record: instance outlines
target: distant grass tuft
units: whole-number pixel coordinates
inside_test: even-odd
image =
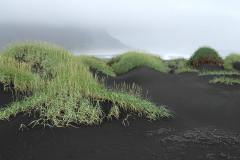
[[[240,62],[240,54],[231,54],[225,58],[224,63],[224,68],[228,70],[233,70],[233,64],[236,62]]]
[[[240,79],[235,78],[223,77],[217,77],[209,81],[209,83],[219,84],[234,85],[240,85]]]
[[[199,73],[199,76],[214,75],[223,76],[225,76],[230,75],[228,76],[236,75],[240,75],[240,73],[235,71],[228,71],[225,70],[221,71],[204,71]]]
[[[216,65],[221,66],[223,65],[223,61],[221,57],[219,55],[214,49],[207,47],[202,47],[200,48],[196,51],[194,53],[190,59],[189,61],[189,65],[193,66],[193,67],[197,68],[202,65],[205,64]]]
[[[107,63],[110,65],[111,65],[115,73],[119,75],[127,72],[137,67],[144,66],[149,67],[153,69],[157,70],[161,72],[168,72],[169,69],[167,65],[163,62],[161,58],[156,56],[145,53],[139,52],[127,52],[127,53],[120,55],[114,58]]]
[[[113,117],[117,118],[119,113],[120,109],[126,112],[130,112],[142,117],[145,117],[151,120],[155,120],[161,118],[170,117],[171,113],[163,106],[157,106],[141,97],[138,87],[132,88],[127,87],[122,90],[112,89],[108,89],[96,79],[92,75],[89,71],[89,66],[94,66],[99,69],[106,72],[110,71],[105,64],[92,58],[81,58],[74,56],[67,51],[61,48],[43,43],[27,43],[12,46],[6,49],[0,57],[0,82],[7,85],[12,83],[16,92],[22,92],[31,93],[31,96],[19,101],[13,102],[6,107],[0,109],[0,120],[8,119],[11,117],[16,115],[21,112],[37,112],[38,117],[39,118],[32,122],[33,126],[38,125],[43,125],[59,127],[64,126],[69,126],[82,124],[89,125],[101,124],[104,118]],[[109,115],[105,115],[99,104],[100,101],[110,101],[114,106]],[[155,60],[155,57],[148,59],[153,59],[154,63],[161,62],[161,60]],[[95,62],[100,64],[94,64]]]

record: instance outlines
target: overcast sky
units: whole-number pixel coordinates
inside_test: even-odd
[[[229,52],[240,51],[240,0],[1,0],[0,5],[0,22],[21,22],[40,23],[56,25],[70,25],[79,26],[84,25],[103,28],[107,30],[108,32],[128,45],[138,49],[149,51],[154,53],[158,53],[164,56],[187,56],[200,46],[206,45],[211,46],[220,51],[223,55]]]

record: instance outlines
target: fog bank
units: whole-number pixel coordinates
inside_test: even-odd
[[[123,0],[119,1],[105,0],[98,1],[94,0],[90,0],[86,1],[82,0],[28,0],[6,0],[1,3],[0,23],[22,23],[45,24],[53,26],[71,26],[78,27],[82,26],[94,28],[102,28],[125,44],[139,50],[144,50],[150,52],[157,53],[164,57],[178,57],[183,56],[187,57],[200,46],[211,46],[219,51],[223,56],[232,52],[240,52],[240,48],[239,44],[240,40],[240,9],[239,11],[240,1],[236,0],[203,0],[199,1],[185,0]]]

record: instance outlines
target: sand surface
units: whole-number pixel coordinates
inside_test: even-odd
[[[235,86],[213,85],[208,83],[208,77],[198,77],[196,73],[174,74],[163,74],[147,68],[142,67],[120,76],[112,78],[107,78],[106,82],[109,88],[115,83],[120,83],[125,82],[129,84],[135,83],[141,86],[151,101],[159,105],[164,104],[168,106],[174,113],[174,118],[167,120],[162,120],[150,122],[143,119],[129,118],[130,127],[124,127],[119,119],[111,122],[105,122],[101,126],[93,127],[65,128],[50,128],[44,129],[40,127],[29,129],[19,130],[20,125],[32,120],[26,115],[19,115],[10,121],[0,121],[0,160],[81,160],[95,160],[99,159],[106,160],[110,159],[129,160],[190,160],[240,160],[240,86]],[[0,106],[8,103],[12,100],[11,93],[5,93],[0,86]]]

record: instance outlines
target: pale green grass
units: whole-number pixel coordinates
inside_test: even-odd
[[[240,79],[236,78],[222,77],[219,77],[215,78],[209,81],[209,83],[219,84],[234,85],[240,85]]]
[[[39,76],[32,73],[30,68],[26,65],[17,63],[14,59],[7,57],[3,57],[3,55],[0,59],[0,82],[1,82],[6,85],[13,83],[15,85],[15,89],[21,92],[27,91],[31,92],[39,86],[40,84],[39,82],[41,81]]]
[[[126,73],[131,70],[138,67],[143,66],[151,68],[161,72],[168,72],[169,70],[168,66],[164,63],[160,57],[153,55],[145,53],[140,52],[136,52],[132,51],[134,52],[128,52],[118,56],[109,61],[108,64],[112,66],[113,69],[116,74],[121,74]]]
[[[231,54],[225,58],[224,63],[224,68],[228,70],[233,70],[233,63],[238,62],[240,62],[240,54]]]
[[[116,119],[120,108],[126,112],[133,113],[141,117],[145,117],[151,120],[155,120],[171,116],[170,112],[163,106],[157,106],[142,97],[138,90],[133,88],[128,90],[108,89],[95,78],[89,71],[89,67],[95,60],[91,61],[87,64],[80,58],[74,56],[69,52],[57,47],[39,43],[26,43],[12,46],[6,49],[1,56],[0,61],[0,82],[6,84],[13,83],[14,89],[18,92],[30,92],[31,96],[19,101],[14,102],[5,108],[0,109],[0,120],[8,119],[15,116],[19,113],[24,112],[37,112],[39,116],[32,124],[37,125],[39,124],[44,125],[60,127],[63,126],[69,126],[82,124],[89,125],[101,124],[104,118],[115,117]],[[99,104],[100,101],[108,101],[112,102],[114,107],[109,116],[104,114]],[[102,66],[104,71],[106,66],[101,61],[98,67],[99,71]]]

